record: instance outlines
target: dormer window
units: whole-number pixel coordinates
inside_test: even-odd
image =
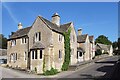
[[[11,42],[11,46],[15,46],[16,44],[16,40],[12,40]]]
[[[42,33],[38,32],[36,34],[35,32],[34,40],[35,38],[35,42],[42,40],[41,39],[41,34]]]

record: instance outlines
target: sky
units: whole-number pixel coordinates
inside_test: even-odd
[[[60,23],[62,24],[70,22],[73,22],[76,30],[76,33],[79,28],[83,28],[82,29],[83,34],[87,34],[92,35],[96,38],[100,35],[104,35],[108,37],[108,39],[112,41],[112,42],[117,40],[118,36],[118,3],[116,2],[3,2],[2,5],[2,32],[0,30],[0,33],[3,33],[7,38],[11,33],[19,29],[18,28],[17,26],[19,22],[21,22],[24,28],[32,25],[37,16],[39,16],[39,15],[51,21],[51,16],[55,13],[57,12],[60,16]]]

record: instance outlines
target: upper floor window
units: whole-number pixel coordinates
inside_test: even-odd
[[[36,42],[41,40],[41,32],[36,32],[38,33],[35,33],[34,38],[35,43]]]
[[[59,42],[62,42],[62,35],[59,34]]]
[[[22,38],[21,41],[22,45],[23,44],[27,43],[27,38]]]
[[[12,40],[11,42],[11,46],[15,46],[16,44],[16,40]]]

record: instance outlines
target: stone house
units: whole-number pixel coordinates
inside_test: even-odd
[[[103,53],[107,52],[109,55],[110,56],[114,55],[113,54],[113,49],[112,45],[107,45],[99,43],[97,43],[96,46],[96,51],[99,50]]]
[[[90,59],[93,59],[95,56],[95,45],[94,36],[92,35],[93,36],[89,36],[90,44],[90,56],[91,54]]]
[[[77,43],[78,44],[77,48],[78,46],[77,51],[77,53],[78,57],[77,55],[78,61],[78,62],[91,60],[95,55],[95,52],[94,47],[95,49],[94,44],[94,37],[92,36],[87,35],[89,34],[84,34],[83,36],[82,31],[82,29],[78,29]]]
[[[52,16],[52,21],[50,21],[42,17],[43,16],[38,16],[34,22],[31,26],[26,28],[22,28],[22,24],[20,22],[18,25],[18,29],[16,32],[12,32],[12,33],[9,39],[8,40],[7,44],[8,44],[7,48],[7,52],[8,60],[7,64],[12,67],[17,68],[15,67],[23,69],[33,70],[37,69],[37,73],[43,73],[43,63],[45,63],[45,70],[50,70],[52,67],[57,69],[60,71],[61,71],[62,65],[64,61],[65,50],[64,49],[64,38],[63,33],[67,31],[71,28],[70,38],[71,56],[71,60],[70,65],[73,65],[77,63],[77,57],[76,59],[77,53],[77,38],[73,23],[73,22],[68,23],[60,25],[60,17],[57,12]]]

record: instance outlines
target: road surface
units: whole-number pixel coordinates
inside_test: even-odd
[[[118,57],[116,56],[114,57],[112,57],[100,60],[94,63],[92,63],[83,67],[79,69],[75,72],[73,72],[73,73],[66,76],[62,76],[62,78],[77,78],[90,80],[102,78],[110,78],[111,74],[113,71],[113,67],[116,62],[118,59]]]
[[[74,78],[89,79],[87,80],[101,77],[106,77],[107,79],[110,75],[109,73],[112,71],[114,64],[118,59],[115,55],[114,57],[112,57],[100,60],[98,62],[89,64],[90,65],[85,65],[81,67],[80,65],[80,68],[76,71],[72,71],[72,73],[67,75],[63,75],[67,73],[62,73],[62,76],[58,75],[60,74],[55,75],[55,78]],[[24,72],[18,71],[11,69],[0,67],[0,76],[3,78],[46,78],[46,76],[41,75],[29,74]]]

